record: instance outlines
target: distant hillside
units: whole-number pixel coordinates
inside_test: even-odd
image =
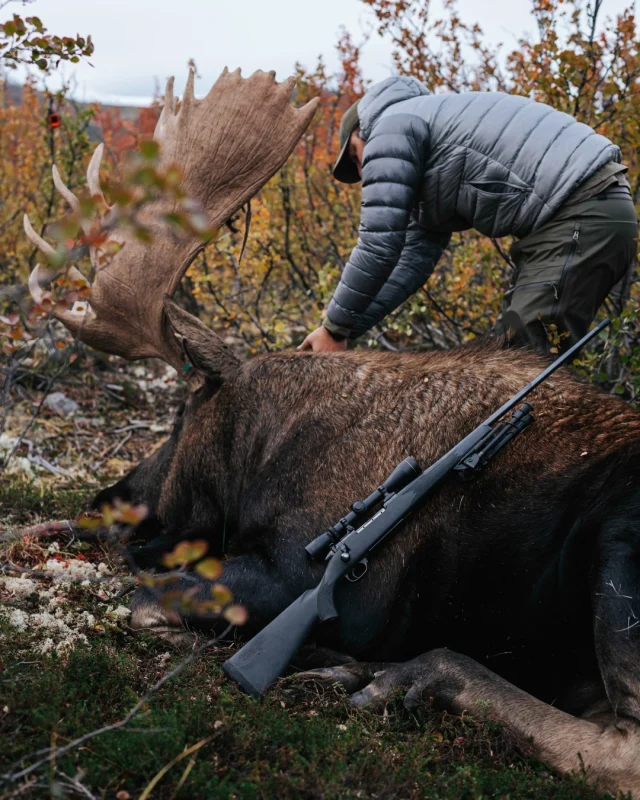
[[[103,113],[107,113],[112,112],[118,115],[123,122],[137,122],[142,107],[118,105],[111,105],[100,103],[84,103],[74,100],[69,101],[79,109],[90,107],[99,106]],[[21,100],[23,85],[9,82],[7,84],[9,96],[14,103],[19,104]],[[88,130],[90,138],[96,141],[100,141],[102,139],[98,125],[92,123]],[[41,97],[43,93],[37,92]]]

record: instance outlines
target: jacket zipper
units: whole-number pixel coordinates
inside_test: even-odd
[[[552,308],[551,315],[551,319],[554,320],[558,310],[560,298],[561,297],[566,280],[568,272],[571,268],[574,257],[579,247],[579,236],[580,230],[578,226],[574,231],[572,238],[571,249],[563,268],[559,284],[556,290],[556,299]]]

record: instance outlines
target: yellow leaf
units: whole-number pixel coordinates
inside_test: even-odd
[[[223,570],[221,562],[214,558],[207,558],[197,564],[195,568],[197,572],[205,578],[213,580],[221,576]]]
[[[90,516],[87,514],[83,514],[77,518],[76,523],[80,528],[85,529],[96,529],[102,527],[105,523],[102,515],[96,516]]]
[[[233,625],[242,625],[246,623],[248,616],[247,610],[244,606],[237,604],[226,607],[223,613],[225,619]]]
[[[184,541],[177,544],[173,551],[165,556],[163,560],[164,565],[170,568],[186,565],[200,559],[208,551],[208,545],[206,541],[202,540],[196,540],[192,541]]]
[[[220,606],[224,606],[231,602],[232,598],[232,594],[224,585],[220,584],[214,584],[211,590],[211,593],[214,599],[214,602]]]

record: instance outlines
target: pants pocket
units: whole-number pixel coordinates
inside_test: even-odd
[[[567,259],[563,268],[558,287],[557,288],[555,301],[551,311],[551,317],[553,321],[556,318],[561,297],[568,278],[573,266],[576,255],[580,255],[580,236],[581,222],[576,221],[569,252]]]

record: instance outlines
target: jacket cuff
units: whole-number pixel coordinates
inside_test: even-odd
[[[327,319],[325,319],[322,324],[336,341],[340,342],[350,338],[351,331],[347,328],[336,324]]]

